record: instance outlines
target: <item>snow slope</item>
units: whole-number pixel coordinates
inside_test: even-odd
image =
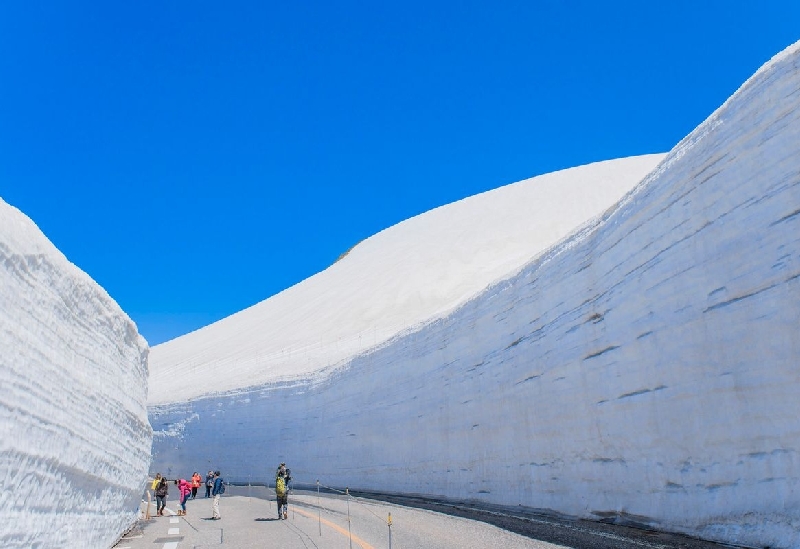
[[[440,318],[416,324],[362,354],[355,350],[335,368],[320,373],[326,361],[309,355],[310,366],[287,367],[285,379],[261,357],[242,355],[223,363],[214,349],[206,348],[215,379],[225,380],[230,371],[241,387],[226,394],[202,396],[204,389],[158,396],[150,406],[156,468],[185,472],[215,464],[232,480],[268,480],[278,461],[288,461],[298,482],[431,495],[545,509],[588,518],[625,521],[731,543],[763,547],[800,547],[800,369],[800,42],[769,61],[717,111],[673,149],[651,174],[603,215],[550,246],[532,246],[518,274],[489,286],[458,306],[442,307]],[[161,372],[211,372],[189,343],[200,344],[198,337],[155,349],[153,369]],[[270,322],[253,307],[238,328],[246,339],[271,339]],[[352,292],[345,280],[307,305],[296,288],[292,303],[320,314],[340,293]],[[411,250],[450,228],[442,208],[442,219],[403,244]],[[233,321],[207,328],[204,337],[218,341],[233,335]],[[311,348],[337,326],[320,326],[305,343]],[[430,270],[420,292],[436,293],[441,281]],[[558,218],[558,205],[543,208],[543,218]],[[598,165],[584,167],[589,178]],[[364,251],[386,252],[378,245]]]
[[[256,305],[203,329],[151,349],[151,404],[196,398],[211,389],[208,383],[172,383],[176,379],[209,379],[224,370],[225,376],[216,376],[214,390],[229,391],[271,382],[309,377],[333,368],[401,333],[443,316],[497,280],[515,274],[526,262],[611,206],[654,168],[664,155],[649,155],[582,166],[526,180],[456,202],[404,221],[360,243],[330,268]]]
[[[7,548],[110,547],[138,517],[138,506],[150,461],[152,434],[147,417],[147,345],[135,326],[103,289],[65,258],[26,216],[0,199],[0,421],[0,546]]]

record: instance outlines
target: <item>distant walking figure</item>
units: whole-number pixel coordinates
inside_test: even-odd
[[[290,470],[286,468],[285,463],[281,463],[276,473],[275,486],[279,519],[288,519],[288,484],[291,479]]]
[[[155,491],[159,484],[163,476],[159,473],[157,473],[154,478],[151,484],[151,491]]]
[[[219,510],[219,503],[220,497],[225,491],[225,485],[219,470],[214,473],[214,483],[212,491],[213,498],[212,511],[212,519],[217,520],[221,518]]]
[[[189,497],[191,493],[191,483],[184,479],[177,479],[173,482],[178,486],[180,495],[180,504],[181,508],[177,514],[184,516],[186,515],[186,502]]]
[[[147,498],[148,502],[147,503],[146,518],[150,519],[150,502],[154,495],[155,497],[155,492],[162,479],[162,475],[159,473],[157,473],[151,483],[150,488],[147,492]]]
[[[163,516],[163,512],[165,507],[168,493],[168,484],[166,478],[161,478],[158,485],[155,489],[155,494],[157,502],[157,516]]]
[[[195,471],[192,476],[192,480],[191,482],[192,486],[191,499],[195,499],[199,488],[202,482],[202,478],[199,473]]]
[[[214,483],[214,471],[209,471],[206,476],[205,481],[206,493],[205,497],[207,498],[211,497],[211,493]]]

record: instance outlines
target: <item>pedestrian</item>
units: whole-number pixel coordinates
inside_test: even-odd
[[[151,491],[155,492],[155,490],[159,484],[163,476],[159,473],[157,473],[154,478],[151,484]]]
[[[155,489],[155,493],[157,502],[157,515],[162,516],[166,505],[166,501],[168,493],[168,484],[166,478],[161,478],[158,485]]]
[[[149,486],[149,490],[146,491],[147,499],[147,507],[146,511],[145,516],[148,520],[150,517],[150,505],[155,493],[155,491],[162,478],[162,474],[157,473],[152,481]]]
[[[202,478],[199,473],[195,471],[192,476],[191,485],[192,483],[191,499],[195,499],[198,490],[202,482]]]
[[[225,491],[225,487],[224,480],[222,479],[220,471],[214,471],[214,485],[212,491],[213,498],[212,511],[212,519],[217,520],[221,518],[219,510],[219,503],[220,497]]]
[[[290,470],[286,468],[285,463],[281,463],[276,471],[275,488],[279,519],[288,519],[288,494],[289,482],[291,479]]]
[[[211,491],[213,487],[214,481],[214,472],[210,470],[206,476],[205,482],[206,492],[205,498],[209,498],[211,495]]]
[[[186,516],[186,502],[189,497],[191,493],[191,483],[184,479],[177,479],[173,482],[179,487],[180,501],[180,505],[181,509],[176,513],[180,516]]]

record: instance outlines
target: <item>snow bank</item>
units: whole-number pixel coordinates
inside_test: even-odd
[[[774,58],[664,159],[653,173],[602,216],[540,254],[533,245],[529,262],[517,275],[497,283],[434,321],[396,336],[322,375],[283,379],[259,357],[240,356],[218,368],[209,377],[247,379],[237,368],[249,368],[251,382],[270,381],[224,395],[191,398],[176,394],[173,402],[150,406],[157,468],[190,471],[210,463],[222,468],[230,480],[268,480],[278,460],[290,462],[296,481],[365,489],[428,494],[512,506],[548,509],[576,516],[634,523],[736,544],[800,548],[800,425],[798,421],[800,288],[800,42]],[[203,368],[202,359],[178,340],[160,358],[158,369]],[[249,323],[239,324],[243,339],[260,340],[274,337],[254,307]],[[318,303],[295,303],[317,313],[356,283],[351,281],[320,292]],[[404,244],[411,250],[450,228],[445,217]],[[435,293],[441,280],[430,271],[419,292]],[[222,323],[205,330],[204,337],[222,339]],[[415,270],[415,255],[404,254],[404,274]],[[338,326],[319,326],[308,346]],[[545,208],[545,219],[557,218],[557,210]]]
[[[149,464],[152,431],[147,420],[147,345],[135,326],[103,289],[70,262],[52,245],[29,218],[0,200],[0,399],[0,546],[21,548],[110,547],[135,520]]]

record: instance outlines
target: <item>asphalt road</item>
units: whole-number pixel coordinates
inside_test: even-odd
[[[715,549],[728,548],[732,546],[713,543],[681,535],[666,533],[623,525],[553,516],[528,510],[509,510],[501,507],[449,502],[426,498],[363,492],[355,492],[355,496],[383,501],[403,506],[429,510],[449,515],[487,523],[508,531],[533,539],[575,549],[631,549],[635,548],[670,549]]]
[[[116,545],[114,549],[204,549],[214,547],[249,549],[268,547],[315,549],[379,549],[460,549],[496,547],[507,549],[558,549],[564,547],[579,549],[672,549],[718,549],[723,546],[685,537],[596,522],[571,520],[528,512],[511,512],[502,509],[386,494],[358,493],[347,497],[340,493],[297,490],[291,492],[289,520],[278,520],[273,492],[262,486],[230,486],[220,502],[222,520],[211,520],[211,499],[199,498],[187,502],[187,516],[173,516],[178,507],[175,498],[168,499],[168,516],[143,519]],[[153,503],[150,514],[156,514]],[[389,513],[393,524],[389,528]]]

